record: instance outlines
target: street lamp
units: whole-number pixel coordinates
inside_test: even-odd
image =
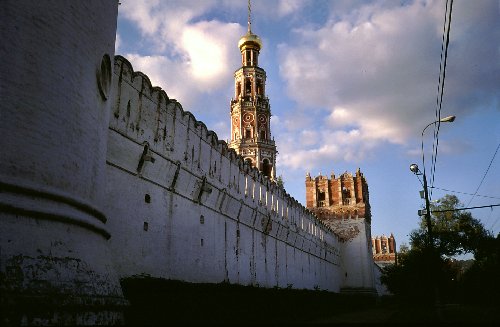
[[[425,217],[427,226],[428,234],[428,244],[429,248],[433,246],[433,241],[431,221],[430,212],[430,204],[428,192],[427,181],[425,170],[425,165],[424,146],[423,139],[425,130],[430,126],[437,123],[446,122],[453,122],[456,118],[453,114],[452,116],[448,116],[437,121],[432,122],[425,127],[422,132],[422,137],[421,146],[422,158],[423,172],[420,171],[417,164],[410,164],[410,171],[417,175],[423,175],[423,182],[425,202]]]
[[[428,236],[427,241],[427,250],[430,255],[429,260],[430,263],[428,267],[429,276],[429,280],[431,283],[431,288],[434,289],[434,293],[433,300],[436,312],[440,317],[439,300],[439,292],[437,286],[433,280],[433,272],[432,274],[434,263],[434,242],[433,238],[431,221],[430,210],[430,204],[428,192],[427,180],[425,170],[424,144],[423,141],[424,133],[427,128],[432,125],[443,122],[452,122],[455,120],[455,116],[448,116],[437,121],[432,122],[425,127],[422,132],[422,141],[421,146],[422,158],[423,172],[420,171],[417,164],[410,164],[410,171],[417,175],[417,176],[422,175],[423,177],[423,182],[425,202],[425,220],[426,220]],[[419,209],[419,216],[423,215]]]
[[[425,202],[425,209],[424,213],[426,221],[428,234],[427,245],[429,248],[434,245],[433,244],[432,228],[431,224],[430,209],[430,203],[428,194],[427,179],[425,173],[425,168],[423,174],[419,169],[419,168],[417,164],[411,164],[410,167],[410,171],[412,171],[416,176],[422,175],[423,177],[423,182]],[[419,216],[422,216],[422,213],[419,209]]]

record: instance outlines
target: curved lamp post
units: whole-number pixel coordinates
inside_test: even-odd
[[[425,202],[425,218],[427,226],[428,237],[427,238],[427,249],[430,253],[434,252],[434,242],[432,233],[432,229],[430,211],[430,204],[428,192],[427,180],[425,170],[425,162],[423,140],[425,130],[430,126],[437,123],[446,122],[452,122],[455,120],[455,116],[449,116],[436,121],[432,122],[425,127],[422,132],[422,141],[421,145],[422,157],[423,172],[420,171],[417,164],[410,164],[410,171],[417,175],[423,175],[423,182]],[[428,267],[429,271],[429,281],[431,281],[431,287],[434,291],[433,300],[434,306],[438,316],[440,316],[439,301],[439,292],[436,284],[432,281],[433,261],[433,255],[431,255],[431,263]],[[422,216],[422,213],[419,209],[419,216]]]
[[[430,204],[428,192],[427,180],[425,170],[424,144],[423,142],[424,132],[428,127],[437,123],[446,122],[453,122],[456,118],[453,114],[452,116],[448,116],[437,121],[430,123],[423,129],[422,134],[421,148],[422,156],[423,174],[419,169],[418,164],[410,164],[410,171],[417,175],[423,175],[423,182],[425,202],[425,217],[427,226],[428,236],[428,246],[433,248],[433,241],[431,221],[430,212]],[[419,214],[421,217],[421,213],[419,210]]]

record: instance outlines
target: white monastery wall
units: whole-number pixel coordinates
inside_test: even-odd
[[[383,273],[381,267],[374,263],[374,270],[375,286],[378,296],[383,296],[392,295],[392,294],[388,289],[386,285],[381,282],[381,277]]]
[[[0,290],[3,315],[8,315],[14,306],[21,310],[40,306],[51,308],[52,315],[35,318],[30,315],[25,316],[24,324],[79,324],[121,322],[121,306],[125,304],[117,275],[113,267],[107,242],[110,235],[105,225],[106,219],[102,209],[106,168],[105,161],[110,102],[108,97],[111,85],[118,4],[114,1],[19,1],[2,1],[0,12],[0,76],[0,129],[2,133],[0,141]],[[79,307],[80,311],[68,313],[67,307]]]
[[[118,274],[122,277],[142,275],[193,282],[221,282],[268,287],[316,288],[338,292],[341,286],[340,247],[338,237],[299,203],[274,183],[246,164],[211,131],[158,87],[152,87],[148,77],[135,71],[125,58],[117,56],[115,60],[115,73],[113,84],[114,100],[108,133],[106,214],[111,235],[110,244]]]
[[[338,219],[330,221],[330,227],[341,237],[341,245],[343,278],[341,286],[343,292],[348,293],[372,293],[376,292],[375,285],[374,264],[372,256],[371,231],[371,227],[370,222],[363,218]]]
[[[126,59],[114,56],[118,1],[97,0],[79,1],[45,1],[12,0],[2,3],[0,14],[0,97],[1,129],[0,184],[0,298],[3,321],[13,324],[74,325],[122,324],[126,304],[119,281],[123,277],[141,275],[194,282],[224,282],[271,287],[316,288],[338,292],[342,286],[343,265],[350,260],[337,236],[286,192],[248,166],[211,131],[158,87],[152,87],[147,76],[134,71]]]

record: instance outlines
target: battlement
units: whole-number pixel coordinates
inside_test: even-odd
[[[160,277],[197,282],[218,282],[226,280],[239,283],[233,276],[252,275],[247,269],[259,264],[255,261],[276,262],[275,270],[284,269],[281,259],[271,259],[265,247],[262,259],[247,255],[263,242],[267,244],[272,240],[276,252],[280,247],[295,249],[328,265],[339,266],[338,236],[281,187],[245,162],[242,158],[202,122],[198,121],[191,112],[184,110],[179,102],[168,97],[167,93],[158,87],[153,87],[148,77],[140,72],[135,72],[131,64],[124,57],[115,56],[114,105],[111,109],[108,143],[108,185],[111,195],[108,215],[117,219],[110,219],[110,227],[115,233],[116,255],[123,258],[121,274],[129,275],[146,273]],[[155,262],[132,263],[130,253],[124,258],[123,246],[127,243],[144,243],[144,228],[151,236],[146,252],[157,258]],[[277,273],[273,278],[267,277],[264,281],[253,272],[254,277],[248,277],[247,282],[274,286],[285,281],[279,281],[286,273]],[[211,253],[224,268],[216,269],[218,265],[210,264],[200,249],[193,249],[194,244],[198,247],[213,247],[221,249]],[[128,225],[135,216],[145,216],[142,229]],[[168,256],[157,253],[156,247],[172,247],[172,242],[178,242]],[[325,280],[316,283],[327,289],[335,290],[334,284],[339,281],[327,280],[325,275]],[[183,267],[177,269],[167,263],[182,255]],[[301,282],[307,288],[314,288],[313,276],[308,276],[309,282]],[[151,202],[158,203],[154,208],[140,200],[147,195]],[[228,267],[250,259],[245,268]],[[213,234],[204,234],[205,226],[209,222]],[[256,242],[256,233],[269,240]],[[163,260],[164,268],[157,269],[158,262]],[[235,247],[236,251],[227,249],[228,242]],[[201,261],[205,274],[199,274]],[[186,248],[191,249],[191,255],[186,257]],[[169,219],[175,226],[167,227]],[[169,240],[170,244],[165,243],[165,234]],[[149,232],[153,228],[156,236]],[[116,197],[121,192],[121,200]],[[225,276],[219,275],[225,271]]]
[[[152,85],[148,76],[140,72],[135,72],[130,62],[124,57],[117,55],[115,61],[116,98],[110,122],[110,129],[133,140],[137,143],[148,147],[148,151],[156,152],[174,162],[178,162],[186,169],[193,169],[199,174],[214,178],[218,185],[226,189],[235,189],[238,194],[245,194],[261,204],[269,204],[269,209],[280,214],[282,219],[287,217],[284,203],[288,209],[293,207],[307,216],[303,218],[309,220],[311,224],[316,225],[326,234],[332,231],[274,181],[265,176],[257,169],[246,163],[224,140],[220,140],[215,132],[208,129],[204,123],[197,120],[192,113],[183,109],[181,104],[174,99],[170,99],[163,89]],[[262,189],[257,200],[257,194],[251,192],[247,181],[244,189],[240,174],[258,183]],[[212,160],[203,160],[204,155],[210,152]],[[228,167],[230,174],[225,174],[223,167]],[[217,152],[217,159],[212,153]],[[268,142],[274,145],[274,140]],[[254,190],[256,185],[251,185]]]
[[[333,217],[338,219],[355,218],[363,218],[369,221],[371,220],[368,185],[364,176],[358,167],[355,175],[345,172],[337,177],[332,171],[331,178],[320,174],[314,178],[308,173],[305,180],[306,188],[306,206],[316,213],[320,219],[329,219]]]
[[[339,292],[342,287],[369,288],[365,261],[356,258],[335,233],[283,189],[246,162],[212,131],[159,87],[155,87],[144,73],[135,72],[127,58],[114,56],[118,2],[58,2],[43,4],[11,1],[7,3],[0,30],[7,51],[2,63],[6,77],[2,116],[4,155],[0,156],[0,199],[2,226],[0,230],[0,287],[3,321],[13,324],[122,324],[126,303],[120,282],[125,278],[139,276],[196,283],[225,283],[269,288],[312,289]],[[270,110],[265,92],[265,72],[257,67],[257,53],[249,46],[259,42],[250,34],[242,45],[250,50],[241,55],[246,71],[253,73],[256,79],[241,79],[234,96],[248,96],[236,109],[245,112],[249,126],[239,130],[239,134],[267,141],[256,145],[266,157],[254,159],[273,178],[276,150],[270,132]]]
[[[394,235],[391,233],[389,237],[384,235],[380,236],[372,237],[372,244],[373,258],[375,262],[380,265],[392,264],[396,263],[397,258],[396,243]]]

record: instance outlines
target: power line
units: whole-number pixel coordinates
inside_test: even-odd
[[[487,174],[488,173],[491,166],[500,147],[500,143],[499,143],[489,164],[482,178],[482,179],[472,197],[468,203],[467,205],[468,207],[476,195],[479,189],[484,181]]]
[[[458,211],[475,209],[493,207],[500,206],[500,204],[491,204],[493,205],[488,205],[472,207],[460,208],[452,209],[436,210],[430,211],[431,213],[448,212]]]
[[[490,224],[490,221],[492,217],[493,211],[493,206],[485,206],[491,208],[491,211],[487,219],[483,221],[483,226],[485,227],[490,226],[488,230],[494,231],[493,230],[496,225],[500,220],[500,217],[495,220]],[[500,197],[488,196],[484,195],[474,194],[463,192],[451,190],[443,188],[436,187],[432,187],[432,188],[448,192],[457,193],[467,195],[472,195],[477,197],[481,197],[495,199],[500,199]],[[434,212],[436,211],[432,211],[430,212]],[[465,209],[460,209],[463,210]]]
[[[443,29],[442,46],[441,50],[440,65],[440,69],[438,81],[438,95],[436,101],[436,118],[437,124],[435,124],[433,145],[431,161],[431,173],[430,186],[433,187],[435,179],[435,174],[438,151],[440,122],[441,116],[442,102],[443,100],[446,71],[447,58],[449,42],[449,38],[451,26],[451,19],[453,3],[453,0],[451,0],[448,11],[448,1],[446,1],[445,18]],[[430,196],[432,197],[432,187]]]
[[[475,194],[463,192],[451,190],[443,188],[436,187],[434,186],[429,187],[432,189],[436,189],[448,192],[456,193],[460,194],[469,195],[473,195],[479,197],[489,198],[496,199],[500,199],[500,197],[491,196]],[[469,202],[469,204],[467,206],[471,204]]]

